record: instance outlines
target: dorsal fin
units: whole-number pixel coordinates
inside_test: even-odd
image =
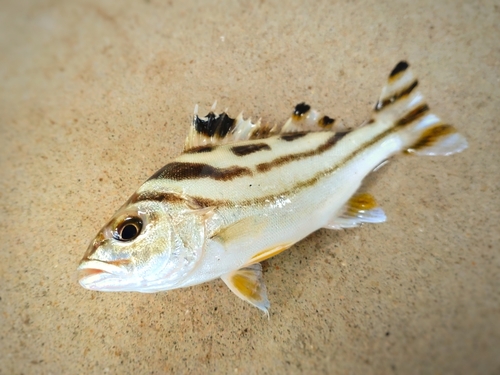
[[[292,115],[284,125],[277,125],[271,126],[262,123],[260,119],[255,123],[251,122],[251,118],[244,119],[241,112],[236,118],[231,118],[225,111],[217,115],[214,113],[215,107],[215,103],[212,107],[210,112],[204,117],[200,118],[198,115],[198,105],[195,106],[194,114],[191,128],[185,141],[184,152],[205,147],[231,143],[242,141],[267,138],[274,135],[282,133],[308,132],[319,131],[331,131],[335,125],[336,128],[335,120],[318,112],[305,103],[300,103],[295,108]]]
[[[195,106],[194,114],[191,128],[185,141],[184,152],[201,147],[232,143],[239,141],[261,138],[278,133],[274,128],[263,125],[259,119],[256,123],[252,123],[251,118],[244,119],[241,112],[236,118],[231,118],[225,111],[217,115],[214,112],[215,103],[211,111],[204,117],[200,118],[198,115],[198,105]]]
[[[296,105],[293,114],[287,121],[280,131],[283,133],[288,133],[310,131],[319,131],[332,130],[335,123],[335,119],[328,117],[313,109],[307,104],[303,102]]]

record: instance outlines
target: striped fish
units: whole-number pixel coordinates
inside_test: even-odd
[[[98,233],[79,264],[79,282],[84,288],[101,291],[121,291],[154,292],[186,287],[221,278],[236,295],[267,313],[270,306],[263,280],[260,262],[278,254],[320,228],[338,229],[355,227],[365,223],[382,223],[386,216],[373,197],[362,189],[363,179],[392,155],[403,152],[419,155],[447,155],[462,151],[468,146],[465,138],[433,114],[417,89],[418,81],[405,61],[401,61],[392,71],[368,122],[353,131],[335,131],[334,120],[319,113],[303,103],[296,106],[292,116],[284,125],[271,127],[245,120],[240,114],[235,120],[224,113],[215,116],[213,111],[202,119],[195,113],[183,154],[159,170],[137,190]]]

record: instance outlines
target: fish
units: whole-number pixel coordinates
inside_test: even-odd
[[[264,282],[261,262],[286,250],[320,228],[341,229],[386,222],[386,215],[373,196],[364,187],[365,177],[396,154],[444,156],[463,151],[468,147],[466,138],[431,112],[418,87],[419,82],[406,61],[400,61],[391,72],[368,121],[350,131],[340,129],[333,118],[323,115],[304,103],[298,103],[289,119],[282,125],[269,125],[243,118],[242,113],[233,119],[225,112],[215,114],[215,104],[205,117],[199,117],[197,105],[182,154],[153,174],[118,210],[91,242],[78,266],[78,279],[81,286],[90,290],[107,292],[120,291],[151,293],[193,286],[220,278],[234,294],[269,315],[270,304]]]

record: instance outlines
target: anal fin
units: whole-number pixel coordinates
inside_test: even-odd
[[[386,216],[383,210],[378,205],[375,199],[371,194],[363,192],[364,193],[357,193],[346,203],[343,214],[335,218],[323,228],[334,229],[351,228],[356,227],[364,223],[381,223],[386,221]]]
[[[246,301],[261,310],[269,317],[268,309],[270,308],[270,303],[267,296],[267,290],[262,278],[262,267],[260,263],[257,263],[252,265],[232,272],[221,277],[221,278],[233,293],[243,300]]]

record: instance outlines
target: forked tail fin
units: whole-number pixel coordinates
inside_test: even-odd
[[[423,95],[417,90],[418,80],[409,67],[408,62],[400,61],[390,73],[388,80],[374,109],[374,119],[390,124],[390,131],[397,131],[403,141],[403,148],[406,152],[419,155],[448,155],[463,151],[467,146],[467,141],[453,126],[442,122],[439,117],[431,113]]]

